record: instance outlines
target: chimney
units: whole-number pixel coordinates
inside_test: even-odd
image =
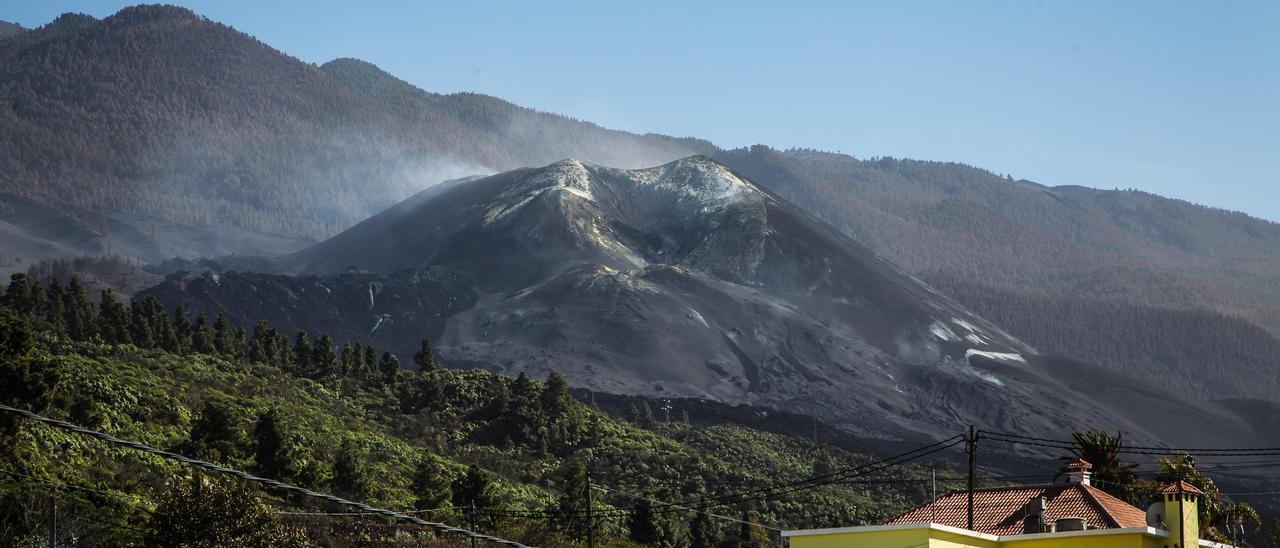
[[[1066,463],[1065,468],[1071,484],[1091,485],[1091,473],[1092,465],[1086,461],[1078,458]]]

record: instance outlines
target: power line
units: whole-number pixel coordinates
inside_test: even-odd
[[[3,474],[18,478],[26,479],[34,482],[61,487],[107,495],[116,496],[121,496],[148,503],[155,504],[152,500],[134,494],[115,491],[110,491],[92,488],[81,485],[42,479],[32,476],[22,474],[8,470],[0,469],[0,474]]]
[[[1033,441],[1022,439],[1008,439],[989,434],[983,439],[1004,443],[1041,447],[1069,451],[1075,448],[1070,442],[1053,441],[1050,443]],[[1122,447],[1115,450],[1119,454],[1165,456],[1177,454],[1190,454],[1194,451],[1187,451],[1177,448],[1172,448],[1165,450],[1149,450],[1127,449]],[[1202,456],[1207,457],[1247,457],[1270,456],[1280,456],[1280,452],[1271,453],[1251,452],[1223,453],[1209,453]]]
[[[106,526],[111,528],[127,530],[139,533],[146,533],[145,530],[121,523],[106,521],[101,519],[83,515],[66,509],[61,509],[61,511],[74,517],[88,520],[91,522]]]
[[[280,515],[295,516],[374,516],[376,515],[364,512],[301,512],[292,511],[288,512],[276,512]],[[431,513],[451,509],[453,507],[441,507],[443,508],[404,511],[405,514],[414,514]]]
[[[775,484],[771,487],[712,497],[704,497],[690,501],[670,502],[653,500],[659,504],[650,507],[649,511],[656,514],[678,511],[698,511],[703,509],[772,498],[791,493],[846,481],[850,478],[877,473],[892,467],[939,452],[954,446],[963,441],[963,436],[958,435],[950,438],[890,457],[866,463],[862,465],[787,483]],[[501,515],[520,515],[530,517],[568,517],[585,513],[543,512],[494,512]],[[610,517],[626,515],[635,511],[635,506],[594,513],[599,516]]]
[[[635,499],[661,504],[706,515],[712,517],[720,519],[749,525],[780,532],[782,529],[746,520],[739,519],[697,509],[685,507],[677,504],[673,504],[631,493],[593,484],[590,486],[595,489],[617,494]]]
[[[878,472],[952,447],[964,441],[963,436],[958,435],[951,438],[891,457],[842,471],[779,485],[772,489],[762,489],[717,497],[675,503],[663,502],[658,508],[667,507],[663,509],[650,509],[654,513],[663,513],[685,509],[702,509],[777,497],[802,490],[813,489],[845,479]],[[633,508],[619,509],[623,513],[633,511]],[[878,467],[869,471],[865,469],[874,466]],[[672,510],[675,505],[681,507]]]
[[[439,532],[458,534],[471,538],[505,545],[528,548],[520,543],[436,522],[427,521],[404,513],[378,508],[274,480],[260,477],[238,470],[191,458],[145,445],[137,442],[121,439],[108,434],[89,429],[64,421],[43,416],[29,411],[0,404],[0,411],[8,412],[24,418],[92,437],[109,443],[134,449],[208,470],[215,473],[232,476],[247,481],[264,485],[270,488],[296,493],[307,497],[321,499],[342,506],[353,508],[365,513],[380,515],[431,528]]]
[[[1150,455],[1164,455],[1181,453],[1192,454],[1198,453],[1207,456],[1265,456],[1280,456],[1280,447],[1264,448],[1188,448],[1121,445],[1116,451],[1124,453]],[[984,436],[993,436],[993,438],[1008,438],[999,441],[1021,440],[1070,448],[1074,447],[1074,442],[1066,440],[1059,440],[998,432],[980,431]],[[1027,443],[1027,445],[1038,445],[1035,443]]]
[[[771,487],[713,498],[709,500],[721,500],[740,497],[801,486],[799,489],[793,489],[779,494],[821,486],[866,473],[854,474],[868,468],[892,461],[900,460],[904,462],[929,455],[958,444],[962,440],[962,436],[957,435],[950,438],[890,457],[851,468],[787,483],[777,484]],[[802,487],[809,484],[815,484],[809,487]],[[900,464],[899,461],[892,464]]]

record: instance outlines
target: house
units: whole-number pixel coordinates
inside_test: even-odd
[[[1081,459],[1067,463],[1069,483],[976,489],[973,493],[973,526],[968,523],[968,490],[953,491],[895,517],[882,525],[783,532],[792,548],[833,548],[842,547],[891,548],[1095,548],[1182,548],[1192,546],[1224,548],[1228,546],[1199,539],[1198,504],[1203,493],[1186,482],[1171,483],[1162,489],[1162,500],[1143,511],[1092,486],[1090,477],[1091,465]]]

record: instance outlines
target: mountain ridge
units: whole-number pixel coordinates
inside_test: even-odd
[[[1210,308],[1280,331],[1273,226],[1231,214],[1212,216],[1173,200],[1101,190],[1089,198],[1068,187],[1045,187],[959,164],[883,159],[868,161],[837,154],[767,149],[718,150],[709,142],[602,132],[595,126],[514,107],[498,99],[469,94],[437,95],[421,90],[365,63],[337,60],[318,67],[305,64],[242,33],[182,11],[141,7],[102,21],[68,14],[55,23],[0,42],[0,168],[12,194],[0,232],[6,239],[6,268],[19,271],[43,257],[126,252],[155,263],[172,255],[288,253],[352,225],[435,180],[583,156],[580,150],[603,150],[627,160],[706,154],[819,218],[929,283],[937,271],[1031,295],[1101,299],[1184,310]],[[32,224],[23,199],[62,212],[54,228]],[[1111,339],[1083,334],[1076,345]],[[605,135],[618,140],[586,147]],[[84,74],[110,75],[96,82]]]
[[[1185,436],[1232,438],[1208,425],[1234,424],[1249,441],[1269,439],[1270,430],[1226,404],[1196,400],[1179,409],[1172,394],[1107,368],[1044,355],[828,226],[712,159],[693,156],[650,169],[620,170],[571,160],[489,176],[412,198],[324,242],[284,259],[284,270],[303,274],[297,277],[233,272],[174,275],[146,294],[192,310],[223,310],[237,323],[260,317],[289,329],[325,329],[340,337],[411,353],[418,336],[430,336],[436,351],[454,366],[542,377],[555,370],[576,386],[600,392],[663,398],[700,398],[808,413],[861,436],[884,440],[936,435],[970,422],[1019,431],[1047,431],[1082,427],[1120,429],[1137,438],[1167,442]],[[1168,428],[1167,414],[1186,414],[1183,429]],[[1091,394],[1089,378],[1117,387]]]
[[[1257,322],[1280,334],[1280,294],[1269,280],[1280,270],[1280,224],[1141,192],[1083,190],[1070,186],[1052,187],[1001,177],[988,171],[959,164],[893,159],[858,160],[849,156],[801,150],[784,151],[758,146],[717,153],[716,158],[801,206],[913,272],[937,271],[971,278],[1019,292],[1056,296],[1076,295],[1093,298],[1117,298],[1136,304],[1183,309],[1210,308]]]
[[[141,219],[149,216],[175,224],[220,226],[306,238],[328,236],[428,185],[447,179],[581,155],[626,164],[621,154],[643,161],[672,159],[710,148],[704,141],[630,134],[519,107],[498,99],[472,94],[436,95],[412,87],[375,68],[362,74],[382,83],[365,89],[341,62],[312,67],[252,37],[179,8],[140,5],[100,20],[70,13],[41,28],[0,41],[0,100],[10,108],[0,109],[0,167],[11,175],[0,182],[0,190],[56,208],[102,210]],[[395,102],[373,91],[398,82],[407,101]],[[213,250],[180,240],[172,246],[207,255]],[[280,248],[244,246],[235,253],[280,253]]]

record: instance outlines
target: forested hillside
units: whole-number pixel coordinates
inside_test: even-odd
[[[172,6],[130,7],[100,21],[84,15],[66,15],[43,27],[0,40],[0,172],[0,191],[49,205],[83,209],[95,213],[84,224],[109,238],[96,213],[126,212],[145,230],[165,235],[171,224],[212,226],[307,237],[327,236],[418,190],[447,178],[551,162],[572,156],[613,165],[651,165],[710,149],[706,142],[612,131],[560,116],[530,110],[477,94],[435,95],[412,88],[369,65],[353,61],[338,61],[316,68],[233,29]],[[203,241],[192,239],[187,253],[200,253]],[[246,240],[240,253],[260,250]]]
[[[0,403],[28,409],[128,439],[375,505],[463,526],[472,519],[485,532],[549,547],[583,538],[587,469],[598,490],[594,508],[601,545],[767,545],[768,531],[632,497],[674,501],[777,527],[814,527],[876,522],[924,497],[928,459],[871,473],[877,468],[773,496],[731,496],[873,462],[872,458],[797,438],[650,408],[646,402],[632,408],[626,421],[570,399],[567,386],[554,374],[547,382],[439,368],[426,342],[414,358],[421,371],[405,372],[392,354],[335,341],[325,334],[282,334],[263,323],[246,333],[222,320],[164,310],[153,299],[124,304],[105,292],[96,306],[79,284],[40,286],[18,275],[8,287],[0,311]],[[191,490],[190,467],[0,413],[0,544],[13,545],[47,531],[51,499],[59,509],[61,530],[100,547],[145,540],[150,545],[167,545],[229,527],[223,513],[243,517],[270,539],[254,545],[294,545],[302,540],[338,546],[397,541],[433,542],[424,532],[376,518],[341,515],[342,508],[270,492],[256,493],[210,478],[201,495]],[[466,545],[461,539],[440,537],[441,545]],[[944,489],[955,475],[944,470],[939,473]]]

